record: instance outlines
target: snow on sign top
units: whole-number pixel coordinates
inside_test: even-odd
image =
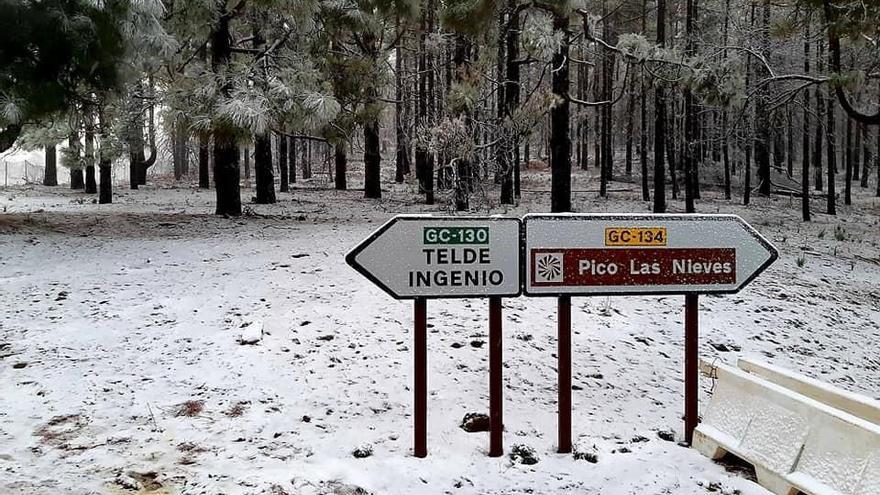
[[[520,292],[520,220],[516,218],[494,217],[443,217],[398,215],[386,223],[346,255],[346,262],[393,297],[398,299],[429,298],[452,298],[502,296],[517,296]]]
[[[736,293],[778,258],[778,251],[759,233],[736,215],[600,214],[535,214],[524,216],[525,242],[525,294],[531,296],[641,294]]]

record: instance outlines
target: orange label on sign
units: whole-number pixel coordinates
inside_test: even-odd
[[[605,229],[605,246],[667,246],[667,233],[665,227],[609,227]]]

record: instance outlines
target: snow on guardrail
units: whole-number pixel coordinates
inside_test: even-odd
[[[794,391],[845,412],[866,420],[872,423],[880,425],[880,401],[863,396],[790,371],[784,368],[760,362],[747,358],[739,358],[737,364],[739,368],[751,374],[759,376],[769,381]]]
[[[701,364],[717,381],[709,406],[694,435],[694,447],[709,458],[717,459],[729,452],[753,465],[760,484],[777,495],[794,495],[800,492],[810,495],[880,495],[880,425],[835,407],[839,403],[848,408],[853,402],[851,395],[824,384],[820,387],[805,377],[748,361],[741,365],[772,377],[778,383],[727,365]],[[839,397],[850,397],[850,402],[838,401]]]

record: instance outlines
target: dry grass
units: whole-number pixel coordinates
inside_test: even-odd
[[[239,401],[228,408],[224,413],[227,417],[239,417],[243,415],[247,410],[249,406],[250,402],[246,401]]]
[[[52,417],[47,423],[36,430],[33,435],[40,437],[42,443],[61,448],[77,436],[86,423],[85,419],[78,414],[71,414]]]
[[[191,417],[198,416],[204,409],[204,400],[189,400],[178,405],[174,414],[175,417]]]

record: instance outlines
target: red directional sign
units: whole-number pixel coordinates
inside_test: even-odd
[[[525,293],[530,296],[570,294],[726,293],[739,290],[774,261],[778,255],[776,249],[756,231],[736,215],[651,215],[561,214],[557,215],[527,215],[524,220],[525,230]]]
[[[733,248],[625,248],[621,249],[531,249],[531,279],[534,287],[573,286],[631,286],[729,284],[735,283],[736,271],[736,254]]]

